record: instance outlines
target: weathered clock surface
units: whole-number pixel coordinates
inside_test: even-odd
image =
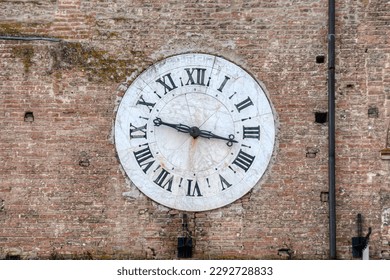
[[[248,73],[240,67],[224,58],[208,54],[190,53],[170,57],[155,64],[139,75],[127,90],[118,108],[115,124],[115,143],[119,159],[127,175],[140,191],[153,200],[170,208],[188,211],[203,211],[218,208],[234,202],[253,188],[263,175],[269,164],[273,151],[275,136],[275,122],[270,102],[259,83]]]

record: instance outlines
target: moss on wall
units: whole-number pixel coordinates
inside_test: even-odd
[[[18,35],[22,33],[22,24],[20,23],[0,23],[0,35]]]
[[[132,58],[118,58],[104,50],[98,50],[81,43],[75,42],[61,42],[50,50],[53,60],[53,64],[52,66],[53,70],[79,69],[87,74],[90,81],[107,82],[111,81],[116,83],[124,81],[128,75],[136,69],[136,58],[138,59],[143,56],[143,52],[129,51],[129,56]]]
[[[33,62],[32,61],[34,54],[34,50],[33,46],[29,45],[18,45],[20,46],[15,46],[12,48],[12,52],[15,57],[20,59],[22,62],[24,66],[24,69],[25,73],[28,73]]]
[[[48,36],[47,32],[48,33],[52,24],[52,23],[33,22],[29,23],[15,22],[4,22],[0,23],[0,36],[36,36],[34,37],[41,36]]]

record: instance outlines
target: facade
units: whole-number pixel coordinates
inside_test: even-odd
[[[329,259],[328,108],[328,0],[304,0],[248,1],[243,0],[175,1],[77,0],[0,1],[0,160],[0,259],[172,259],[189,256],[194,259]],[[155,201],[139,190],[121,161],[115,127],[121,102],[140,75],[167,58],[192,53],[219,57],[244,70],[262,89],[270,104],[275,132],[272,153],[261,177],[248,191],[223,206],[206,210],[176,209]],[[390,161],[388,156],[390,115],[390,2],[386,0],[336,1],[336,86],[335,141],[336,255],[338,259],[353,259],[352,238],[366,235],[371,227],[369,254],[371,259],[390,259]],[[191,240],[191,255],[181,254],[184,237]]]

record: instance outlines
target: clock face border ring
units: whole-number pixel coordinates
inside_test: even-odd
[[[225,206],[242,197],[258,184],[269,167],[274,151],[276,136],[276,122],[272,104],[261,84],[248,72],[241,67],[222,57],[203,53],[186,53],[165,58],[149,67],[136,78],[127,89],[117,109],[114,127],[114,138],[115,146],[120,163],[127,176],[141,192],[154,201],[169,208],[187,211],[207,211]],[[223,118],[218,118],[208,113],[207,104],[199,102],[199,108],[195,108],[193,122],[187,125],[196,126],[203,122],[205,126],[200,129],[222,135],[222,140],[233,135],[238,142],[232,145],[231,155],[217,168],[215,174],[210,171],[203,174],[180,173],[180,168],[173,169],[166,166],[164,160],[158,152],[154,131],[159,128],[167,133],[179,133],[168,127],[154,127],[153,118],[159,115],[158,111],[176,97],[194,92],[216,98],[226,107],[234,121],[234,131],[227,129],[220,129]],[[219,139],[211,139],[209,143],[228,144]],[[174,119],[180,120],[180,114],[177,115]],[[205,121],[209,116],[210,122]]]

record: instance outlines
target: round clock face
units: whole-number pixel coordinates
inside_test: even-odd
[[[115,143],[119,159],[126,173],[139,190],[156,202],[171,208],[188,211],[203,211],[218,208],[233,202],[251,190],[263,175],[270,161],[273,151],[275,136],[275,126],[273,113],[269,101],[262,88],[251,75],[238,66],[220,57],[204,54],[184,54],[171,57],[157,63],[149,68],[136,79],[127,90],[118,109],[115,124]]]

